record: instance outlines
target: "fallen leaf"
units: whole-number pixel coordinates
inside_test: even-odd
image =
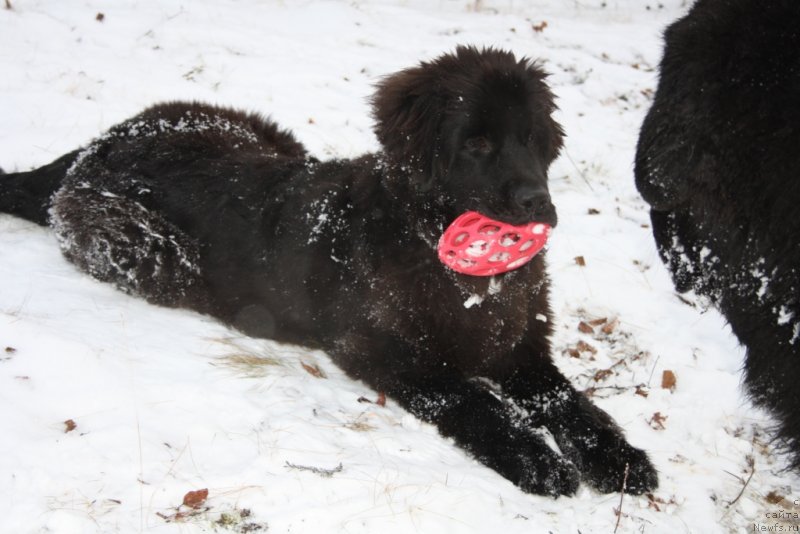
[[[580,321],[578,325],[578,330],[583,333],[589,334],[593,334],[594,332],[594,328],[586,322]]]
[[[609,335],[615,330],[618,325],[618,321],[619,320],[615,319],[605,324],[601,329],[601,330],[604,334]]]
[[[643,397],[646,398],[648,397],[649,393],[646,388],[637,385],[636,387],[635,394]]]
[[[603,380],[612,374],[612,371],[609,369],[606,369],[602,370],[598,370],[595,374],[593,378],[594,380],[598,382]]]
[[[77,428],[77,424],[71,419],[67,419],[69,420],[64,421],[65,429],[65,433],[71,432]]]
[[[576,349],[581,352],[588,352],[592,354],[596,354],[597,353],[597,349],[591,345],[581,340],[576,344]]]
[[[765,498],[766,501],[771,504],[778,504],[782,503],[785,498],[783,495],[781,495],[774,490],[769,492]]]
[[[373,401],[367,398],[362,396],[357,399],[357,402],[361,403],[365,403],[374,404],[381,406],[385,406],[386,402],[386,397],[384,392],[379,392],[377,400]]]
[[[318,378],[327,378],[324,372],[315,364],[312,365],[301,362],[301,366],[310,374]]]
[[[532,24],[532,28],[535,32],[539,33],[543,32],[546,27],[547,29],[548,23],[545,21],[543,21],[538,24]]]
[[[664,506],[671,505],[676,505],[675,497],[673,496],[668,500],[655,496],[651,493],[647,493],[646,496],[648,500],[648,508],[652,508],[657,511],[661,511],[661,507],[659,507],[659,504]]]
[[[575,263],[580,266],[582,267],[586,266],[586,262],[584,257],[582,256],[578,256],[574,258]]]
[[[600,211],[594,208],[589,208],[587,212],[590,215],[597,215],[601,213]]]
[[[665,429],[664,423],[668,417],[663,415],[659,412],[655,412],[651,418],[648,422],[652,429],[661,430]]]
[[[606,323],[609,320],[606,318],[601,318],[590,321],[587,323],[593,326],[598,326]]]
[[[676,384],[676,377],[673,371],[669,370],[664,370],[662,374],[662,380],[661,387],[664,389],[668,389],[674,391]]]
[[[104,13],[100,12],[99,14],[98,12],[95,18],[97,22],[103,22],[105,18],[105,17]]]
[[[14,348],[9,346],[4,349],[6,353],[11,354],[15,353],[18,351]]]
[[[191,508],[196,509],[202,506],[205,502],[208,496],[208,489],[199,489],[201,490],[191,491],[186,494],[183,499],[183,505]]]

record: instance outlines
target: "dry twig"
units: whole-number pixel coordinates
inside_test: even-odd
[[[755,471],[755,466],[754,468],[755,461],[752,456],[748,455],[747,458],[747,462],[750,469],[750,473],[747,479],[745,480],[737,476],[740,480],[744,480],[743,486],[737,496],[733,500],[728,503],[728,507],[732,507],[742,496],[746,488],[754,475]]]
[[[620,500],[619,505],[616,511],[617,515],[617,519],[614,531],[613,530],[614,534],[617,532],[620,522],[622,514],[622,507],[625,489],[626,489],[628,474],[629,476],[629,465],[630,464],[626,463],[622,485],[620,493]]]
[[[337,467],[330,469],[319,468],[311,466],[296,465],[286,461],[285,464],[289,468],[301,470],[307,470],[324,477],[329,478],[334,474],[342,471],[343,466],[340,462]]]

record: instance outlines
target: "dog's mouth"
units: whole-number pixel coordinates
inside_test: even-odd
[[[526,264],[536,256],[546,244],[551,228],[549,224],[542,222],[530,222],[519,225],[515,225],[491,218],[478,212],[468,211],[455,219],[444,232],[438,243],[438,257],[443,264],[459,273],[474,276],[490,276],[514,270]]]
[[[496,209],[486,205],[479,205],[477,211],[498,221],[515,226],[520,226],[535,223],[540,223],[545,224],[552,228],[557,227],[558,219],[556,209],[550,202],[548,205],[542,206],[533,211],[516,211]]]

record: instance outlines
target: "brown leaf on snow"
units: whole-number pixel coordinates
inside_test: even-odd
[[[664,370],[662,374],[662,380],[661,387],[664,389],[669,389],[670,391],[674,391],[676,384],[676,377],[672,370]]]
[[[766,501],[771,504],[779,504],[784,501],[785,497],[774,490],[768,493],[765,498]]]
[[[65,429],[64,433],[69,433],[77,428],[77,424],[71,419],[67,419],[69,420],[64,421]]]
[[[606,323],[601,329],[601,330],[604,334],[609,335],[614,332],[619,323],[618,319],[614,319],[611,321]]]
[[[674,495],[668,500],[656,496],[651,493],[644,494],[648,500],[648,508],[651,508],[658,512],[660,512],[662,508],[670,505],[677,505]]]
[[[5,353],[10,354],[16,353],[16,349],[12,347],[8,346],[4,348]]]
[[[580,266],[582,267],[586,266],[586,262],[584,257],[582,256],[578,256],[574,258],[575,263]]]
[[[588,321],[588,324],[592,326],[599,326],[604,324],[609,320],[606,318],[599,318],[594,320]]]
[[[324,372],[315,364],[307,364],[301,361],[301,366],[310,374],[318,378],[327,378]]]
[[[532,28],[535,32],[539,33],[543,32],[546,27],[547,29],[548,23],[545,21],[543,21],[538,24],[532,24]]]
[[[208,496],[208,489],[202,489],[194,491],[190,491],[184,496],[183,501],[183,505],[195,509],[200,508],[205,502]]]
[[[604,369],[602,370],[598,370],[595,374],[593,378],[596,382],[602,381],[613,373],[610,369]]]
[[[664,430],[665,428],[664,423],[668,417],[663,415],[659,412],[655,412],[651,418],[651,419],[647,421],[651,428],[658,430]]]
[[[594,332],[594,328],[589,324],[583,321],[580,321],[578,325],[578,330],[583,333],[589,334],[593,334]]]
[[[362,396],[357,399],[357,402],[364,403],[375,404],[379,406],[385,406],[386,402],[386,396],[384,392],[379,392],[378,398],[374,401]]]
[[[637,385],[635,390],[635,394],[646,398],[648,397],[649,393],[646,388],[642,387],[644,386]]]
[[[597,349],[591,345],[581,340],[580,339],[577,343],[575,348],[580,352],[587,352],[593,354],[597,354]]]

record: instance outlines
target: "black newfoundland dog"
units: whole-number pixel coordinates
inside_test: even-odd
[[[547,189],[547,169],[561,148],[562,132],[551,116],[555,105],[540,68],[501,50],[460,47],[456,52],[387,77],[378,86],[373,105],[382,152],[346,161],[316,162],[290,134],[260,116],[203,104],[172,103],[155,106],[116,126],[88,146],[39,169],[0,178],[0,209],[54,227],[66,257],[91,275],[160,305],[184,307],[212,315],[250,335],[324,349],[348,374],[385,393],[525,491],[556,496],[575,492],[582,479],[601,492],[620,491],[627,466],[627,493],[642,493],[657,486],[657,475],[644,452],[629,445],[611,418],[574,389],[552,362],[549,339],[552,326],[543,253],[515,271],[489,278],[459,275],[438,261],[436,246],[443,229],[461,213],[472,209],[507,223],[557,222]],[[548,445],[542,426],[552,434],[560,452]],[[464,307],[474,294],[483,299],[479,305]]]
[[[665,35],[666,44],[655,101],[642,126],[635,168],[637,188],[649,203],[654,235],[663,261],[667,264],[679,291],[693,290],[711,300],[726,317],[739,341],[746,347],[745,380],[753,400],[771,409],[782,423],[777,435],[793,453],[793,467],[800,467],[800,243],[800,3],[795,0],[699,0],[685,17],[670,26]]]

